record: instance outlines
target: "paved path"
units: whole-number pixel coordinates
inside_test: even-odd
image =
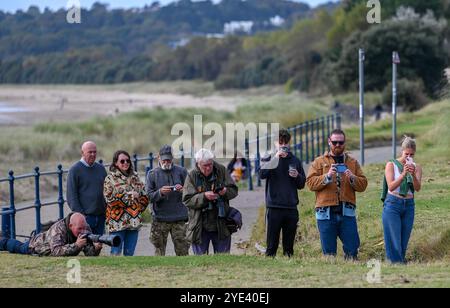
[[[236,199],[232,200],[230,205],[237,208],[241,211],[243,219],[243,225],[242,229],[232,235],[232,240],[231,253],[236,255],[245,253],[244,249],[240,247],[240,243],[250,240],[253,226],[257,222],[258,211],[259,207],[264,203],[264,189],[258,188],[254,191],[240,191],[238,196]],[[154,248],[148,239],[150,234],[150,225],[145,225],[140,232],[138,243],[136,250],[136,255],[143,256],[154,255]],[[169,236],[166,253],[167,256],[175,256],[174,248]],[[213,253],[211,246],[210,248],[210,253]],[[191,250],[189,254],[193,254]]]
[[[249,240],[252,232],[252,228],[257,220],[258,209],[264,202],[264,190],[261,188],[256,188],[255,191],[248,191],[242,190],[237,198],[231,201],[231,206],[238,208],[241,212],[243,217],[243,228],[232,235],[232,246],[231,250],[232,254],[242,254],[245,252],[243,248],[239,248],[239,244]],[[29,235],[31,231],[35,228],[35,214],[34,210],[26,210],[28,211],[18,212],[16,216],[16,234],[21,235]],[[149,240],[151,224],[145,224],[140,231],[135,255],[140,256],[150,256],[154,255],[154,247]],[[41,212],[42,222],[58,219],[59,211],[57,206],[43,207]],[[166,255],[171,256],[175,255],[173,244],[169,236]],[[18,204],[17,208],[30,205],[32,203],[25,203],[23,204]],[[64,213],[66,214],[70,211],[67,205],[65,205]],[[105,248],[105,252],[109,253],[109,248]],[[42,200],[46,202],[55,200]],[[210,250],[212,254],[212,246]]]
[[[241,190],[237,198],[231,201],[231,205],[237,208],[242,212],[243,220],[243,228],[232,236],[232,246],[231,250],[232,254],[242,254],[245,252],[243,248],[239,248],[239,244],[249,240],[251,236],[253,226],[257,221],[259,208],[264,202],[264,188],[257,188],[256,186],[255,191],[249,191]],[[25,235],[29,234],[35,225],[35,215],[33,210],[28,210],[17,214],[16,219],[16,224],[17,234]],[[148,256],[154,255],[154,247],[149,241],[150,229],[150,225],[145,225],[140,232],[138,243],[136,250],[136,255],[141,256]],[[375,163],[384,163],[391,158],[392,152],[391,147],[382,147],[378,148],[368,149],[365,152],[365,160],[366,164]],[[42,221],[45,222],[54,219],[58,216],[58,210],[57,206],[51,206],[42,209]],[[175,255],[172,243],[169,238],[166,255]],[[359,151],[353,151],[353,155],[359,160]],[[70,210],[65,205],[65,215]],[[109,249],[105,249],[105,253],[109,253]],[[399,148],[396,153],[401,153]],[[305,166],[306,173],[308,166]],[[22,205],[17,205],[18,208]],[[31,205],[29,202],[27,205]]]

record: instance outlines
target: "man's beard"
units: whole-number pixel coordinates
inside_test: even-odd
[[[332,151],[331,151],[334,156],[340,156],[344,154],[345,148],[344,147],[338,148],[340,149],[336,148],[332,149]]]
[[[165,164],[161,164],[161,169],[168,171],[170,171],[172,168],[173,164],[168,164],[170,165]]]

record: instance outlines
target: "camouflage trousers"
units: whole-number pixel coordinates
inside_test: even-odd
[[[151,228],[150,239],[151,243],[155,246],[155,256],[165,256],[166,251],[167,239],[170,232],[170,234],[174,245],[176,256],[183,256],[188,255],[189,251],[190,244],[186,237],[187,224],[183,221],[175,222],[163,222],[153,221]]]

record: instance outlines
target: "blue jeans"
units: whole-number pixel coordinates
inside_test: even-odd
[[[408,244],[413,227],[415,212],[415,204],[414,199],[403,199],[393,195],[388,194],[385,200],[382,217],[386,255],[387,260],[393,263],[406,263],[405,257]]]
[[[212,242],[214,253],[229,253],[231,248],[231,236],[221,240],[219,240],[218,236],[218,232],[214,232],[202,231],[201,240],[201,244],[192,244],[193,253],[196,255],[203,255],[209,253],[209,248],[210,242]]]
[[[0,251],[9,251],[10,253],[19,254],[31,254],[29,248],[29,241],[23,243],[17,240],[13,239],[0,239]]]
[[[138,235],[139,231],[137,230],[122,230],[124,231],[114,232],[109,233],[112,235],[118,235],[121,239],[121,243],[119,247],[111,247],[111,255],[117,256],[121,255],[123,248],[123,255],[126,256],[133,256],[134,254],[138,239]]]
[[[91,230],[93,234],[102,235],[104,234],[105,227],[105,223],[106,219],[104,215],[96,216],[98,215],[86,215],[86,220],[91,229]]]
[[[358,250],[360,245],[360,240],[357,227],[356,216],[343,216],[342,213],[336,213],[329,211],[328,219],[321,220],[317,219],[318,229],[319,229],[322,249],[324,255],[331,255],[335,256],[337,252],[337,238],[339,237],[343,244],[343,248],[346,259],[357,259]]]

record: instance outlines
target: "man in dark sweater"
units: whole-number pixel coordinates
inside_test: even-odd
[[[275,154],[264,157],[259,171],[261,179],[266,179],[266,186],[265,190],[267,213],[266,211],[267,234],[267,244],[266,255],[274,257],[276,255],[279,243],[280,231],[282,231],[283,241],[283,251],[284,255],[289,257],[293,255],[293,249],[299,215],[297,208],[299,202],[298,197],[298,190],[303,189],[305,185],[306,177],[300,160],[292,154],[289,148],[289,144],[291,137],[287,130],[283,129],[279,133],[279,140],[275,143],[277,150]]]
[[[82,158],[70,168],[67,181],[67,199],[70,209],[74,212],[82,213],[85,217],[93,233],[101,235],[104,233],[106,206],[103,194],[103,189],[104,181],[107,175],[104,167],[96,162],[97,148],[95,142],[87,141],[82,145],[81,152]]]
[[[150,239],[155,247],[155,254],[158,256],[165,256],[168,234],[170,233],[174,245],[176,256],[183,256],[188,255],[189,247],[189,243],[186,237],[186,223],[188,220],[188,212],[187,208],[182,201],[182,194],[184,183],[188,173],[186,169],[173,163],[172,149],[169,145],[165,145],[160,149],[159,156],[158,167],[150,171],[147,176],[146,183],[146,190],[152,205],[152,210],[153,220],[151,230]]]

